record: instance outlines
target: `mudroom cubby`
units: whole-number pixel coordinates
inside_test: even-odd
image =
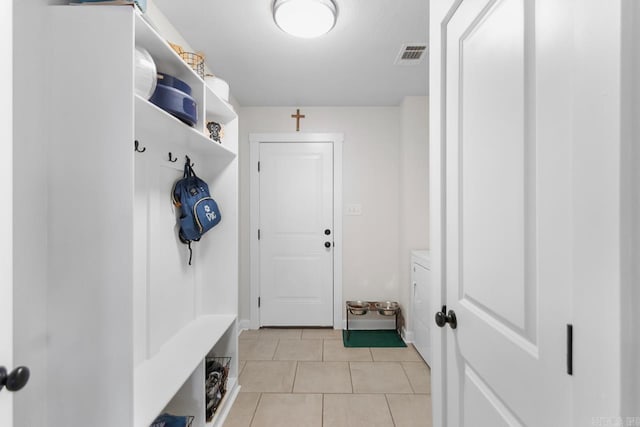
[[[51,22],[55,27],[47,76],[57,83],[46,96],[52,132],[48,169],[50,192],[51,230],[48,239],[53,256],[48,313],[51,324],[51,359],[73,370],[73,381],[69,381],[69,371],[52,374],[59,400],[79,402],[78,413],[105,413],[110,425],[146,427],[162,412],[195,416],[193,427],[221,426],[239,389],[237,382],[238,204],[238,118],[229,104],[217,97],[132,6],[55,6],[50,8]],[[181,177],[187,156],[199,177],[208,182],[211,194],[220,207],[222,222],[192,245],[193,254],[190,266],[188,247],[179,240],[171,194],[173,183]],[[172,74],[190,85],[198,105],[198,121],[192,128],[135,93],[134,46],[143,47],[151,54],[159,71]],[[209,355],[230,357],[227,392],[212,422],[205,422],[204,359]],[[221,144],[210,139],[206,127],[206,120],[214,120],[225,128]],[[87,351],[73,352],[74,342],[92,342]],[[70,311],[68,300],[75,301]]]

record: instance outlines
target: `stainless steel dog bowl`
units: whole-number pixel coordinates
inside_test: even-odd
[[[378,302],[375,304],[375,308],[377,309],[379,314],[386,316],[391,316],[395,315],[399,308],[399,304],[396,302],[388,301],[384,301],[386,302]]]
[[[352,315],[363,315],[367,313],[370,307],[369,303],[364,301],[348,301],[347,304],[349,311]]]

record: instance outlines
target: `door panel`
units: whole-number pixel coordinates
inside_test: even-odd
[[[538,121],[538,111],[545,108],[538,96],[539,89],[554,82],[538,79],[538,63],[545,60],[544,51],[536,48],[537,12],[553,8],[548,0],[463,0],[445,27],[446,131],[446,238],[445,267],[448,307],[457,314],[458,328],[447,333],[452,345],[448,349],[448,423],[453,426],[570,425],[571,394],[569,378],[563,373],[566,323],[570,323],[569,310],[551,322],[541,324],[540,311],[557,313],[570,307],[569,282],[557,282],[559,277],[545,273],[571,272],[571,265],[549,254],[551,249],[569,249],[567,233],[558,233],[551,239],[555,229],[570,228],[571,224],[562,220],[571,206],[566,200],[554,205],[543,203],[571,181],[570,164],[557,161],[570,139],[537,139],[537,131],[552,128],[562,131],[567,125],[557,118]],[[558,97],[565,93],[559,87]]]
[[[317,303],[321,302],[322,294],[322,285],[323,275],[321,270],[322,264],[321,254],[318,256],[305,257],[297,256],[276,256],[272,258],[274,265],[274,281],[275,287],[273,295],[277,299],[311,303]],[[308,286],[302,287],[298,284],[307,282]]]
[[[500,399],[492,392],[490,387],[480,379],[480,377],[467,366],[465,371],[464,380],[464,419],[467,420],[469,425],[478,425],[496,427],[520,427],[522,425],[515,415],[508,410],[502,403]]]
[[[331,143],[260,143],[260,150],[260,295],[261,299],[260,322],[262,326],[287,326],[300,325],[329,326],[333,324],[333,247],[325,248],[325,242],[333,243],[333,234],[325,235],[324,229],[333,230],[333,149]]]
[[[187,246],[179,241],[175,208],[171,196],[173,185],[183,174],[183,161],[173,163],[167,160],[168,147],[158,142],[157,130],[136,128],[136,136],[146,147],[146,152],[135,154],[135,177],[134,198],[135,202],[134,275],[134,363],[139,363],[154,356],[162,345],[196,317],[196,294],[195,275],[199,265],[199,242],[193,242],[193,265],[188,265],[189,254]],[[195,154],[190,159],[198,165],[206,164]],[[184,158],[180,153],[174,153],[174,157]]]
[[[525,185],[529,156],[525,157],[525,147],[536,142],[529,140],[525,123],[525,92],[524,29],[523,1],[505,0],[495,5],[476,17],[464,32],[460,42],[460,80],[459,99],[461,112],[459,121],[460,139],[458,144],[461,167],[459,175],[461,214],[460,235],[462,251],[462,273],[474,279],[469,281],[460,278],[460,290],[468,304],[473,305],[506,326],[519,332],[525,330],[526,305],[532,304],[535,312],[535,299],[525,299],[525,281],[535,286],[535,278],[527,277],[524,263],[530,261],[525,253],[526,231],[524,225],[526,220],[525,199],[529,188]],[[467,23],[456,20],[450,25],[453,30],[464,29]],[[486,108],[487,100],[491,100],[491,108]]]

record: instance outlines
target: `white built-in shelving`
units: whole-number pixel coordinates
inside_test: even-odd
[[[134,8],[125,6],[51,6],[51,23],[56,27],[49,60],[52,85],[50,101],[52,142],[50,157],[52,229],[49,244],[58,257],[52,270],[51,311],[53,360],[74,367],[74,382],[60,374],[60,399],[79,403],[72,421],[61,419],[61,425],[109,425],[147,427],[162,411],[195,416],[193,427],[221,426],[238,392],[237,327],[238,253],[238,116],[230,105],[218,97]],[[177,237],[176,216],[170,195],[173,183],[181,177],[186,155],[190,158],[198,175],[206,181],[222,212],[222,222],[193,245],[193,263],[188,265],[188,249]],[[190,127],[134,92],[134,46],[144,47],[152,55],[159,71],[170,74],[188,83],[198,106],[198,123]],[[209,355],[232,357],[227,393],[212,422],[205,422],[204,359]],[[205,126],[207,121],[216,121],[224,126],[222,144],[209,139]],[[79,307],[67,311],[55,305],[56,299],[76,298]],[[87,351],[72,352],[74,341],[92,342]],[[134,140],[138,141],[141,152],[134,152]],[[84,214],[69,216],[70,209]],[[55,369],[50,378],[57,381]]]

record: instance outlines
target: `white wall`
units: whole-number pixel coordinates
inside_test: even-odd
[[[400,107],[303,107],[300,112],[307,117],[301,120],[302,132],[344,132],[343,205],[345,209],[350,204],[362,204],[362,216],[344,216],[343,299],[399,300],[406,311],[409,301],[409,254],[411,249],[428,247],[428,152],[427,97],[407,97]],[[249,171],[249,134],[268,132],[295,132],[295,120],[290,117],[297,107],[247,107],[239,109],[240,125],[240,292],[239,319],[248,320],[250,315]]]
[[[411,286],[410,279],[410,251],[416,249],[429,249],[429,212],[428,208],[429,190],[428,152],[429,148],[428,139],[428,98],[423,96],[405,97],[400,107],[401,111],[401,142],[400,185],[401,189],[399,274],[400,280],[399,301],[405,310],[405,320],[410,324],[409,314]]]
[[[398,299],[399,274],[400,210],[400,107],[301,107],[301,113],[307,116],[301,120],[302,132],[344,132],[343,202],[345,207],[350,204],[357,203],[362,205],[362,216],[344,216],[343,299]],[[239,318],[246,321],[250,318],[249,293],[250,285],[249,234],[249,159],[249,133],[283,132],[295,132],[295,120],[290,117],[298,107],[249,107],[240,109],[240,297]]]

